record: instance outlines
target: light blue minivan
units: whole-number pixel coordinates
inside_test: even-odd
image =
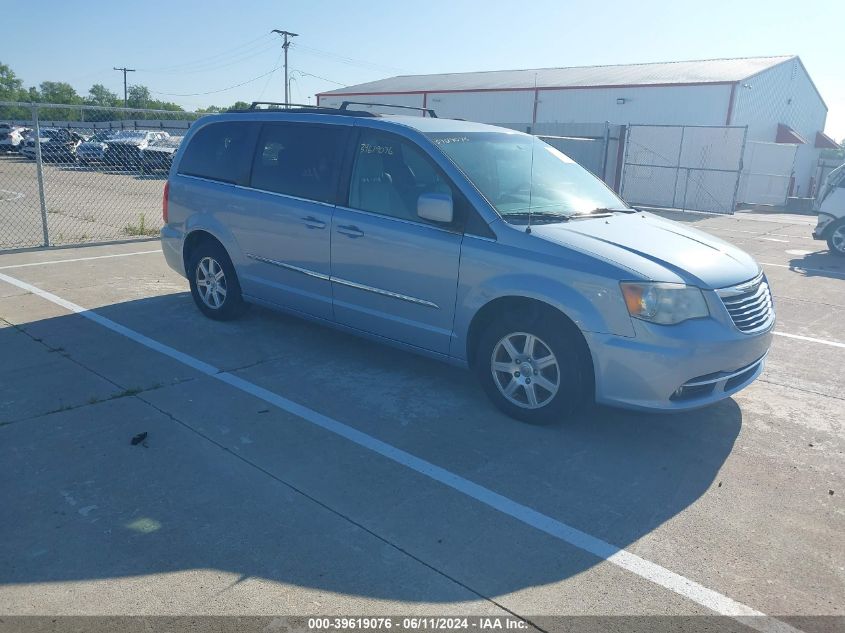
[[[256,103],[250,110],[203,117],[192,126],[173,161],[164,196],[163,251],[170,266],[188,279],[196,306],[209,318],[231,319],[249,302],[283,310],[474,370],[493,403],[513,417],[538,424],[566,418],[585,400],[642,410],[678,411],[714,403],[747,386],[761,373],[775,319],[769,284],[759,265],[745,252],[705,233],[629,207],[603,183],[559,151],[532,136],[499,127],[433,117],[380,115],[348,108],[263,109]]]

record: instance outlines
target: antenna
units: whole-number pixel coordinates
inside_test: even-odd
[[[528,213],[527,227],[525,233],[530,234],[531,232],[532,206],[533,182],[534,184],[533,175],[534,153],[537,139],[533,135],[533,128],[532,130],[531,154],[529,190]],[[537,74],[535,71],[534,76],[535,111],[536,114],[537,84]],[[534,122],[536,126],[536,120]]]

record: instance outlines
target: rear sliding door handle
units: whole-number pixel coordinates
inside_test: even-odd
[[[346,235],[350,237],[355,238],[363,236],[364,234],[357,226],[351,225],[340,225],[337,227],[337,231],[342,234]]]
[[[322,229],[326,228],[326,223],[313,217],[314,216],[309,216],[302,219],[308,228],[317,229]]]

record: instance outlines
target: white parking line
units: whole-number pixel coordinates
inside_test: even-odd
[[[803,267],[794,265],[788,265],[763,262],[759,262],[765,266],[770,266],[790,269],[796,272],[821,273],[824,274],[837,276],[845,278],[845,272]]]
[[[845,349],[845,343],[815,338],[775,331],[772,334],[784,337],[820,344],[841,348]]]
[[[0,270],[12,269],[47,265],[69,263],[94,260],[141,255],[163,252],[159,249],[155,250],[143,251],[107,255],[86,257],[69,259],[34,262],[4,266],[0,266]]]
[[[0,189],[0,193],[4,193],[11,194],[12,197],[5,198],[5,197],[0,198],[0,201],[7,202],[17,200],[25,197],[25,193],[13,191],[12,190]]]
[[[276,407],[412,470],[523,523],[678,594],[721,615],[731,617],[759,631],[783,633],[797,633],[798,629],[672,571],[488,489],[448,470],[413,455],[354,428],[173,348],[33,285],[1,273],[0,280],[34,294],[149,348]]]

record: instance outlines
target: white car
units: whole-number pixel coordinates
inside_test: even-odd
[[[22,149],[25,136],[29,130],[23,127],[9,124],[0,124],[0,152],[7,151],[19,151]]]
[[[817,225],[813,233],[814,239],[826,240],[831,253],[845,257],[845,163],[829,174],[820,190],[815,203],[815,209],[818,214]]]

